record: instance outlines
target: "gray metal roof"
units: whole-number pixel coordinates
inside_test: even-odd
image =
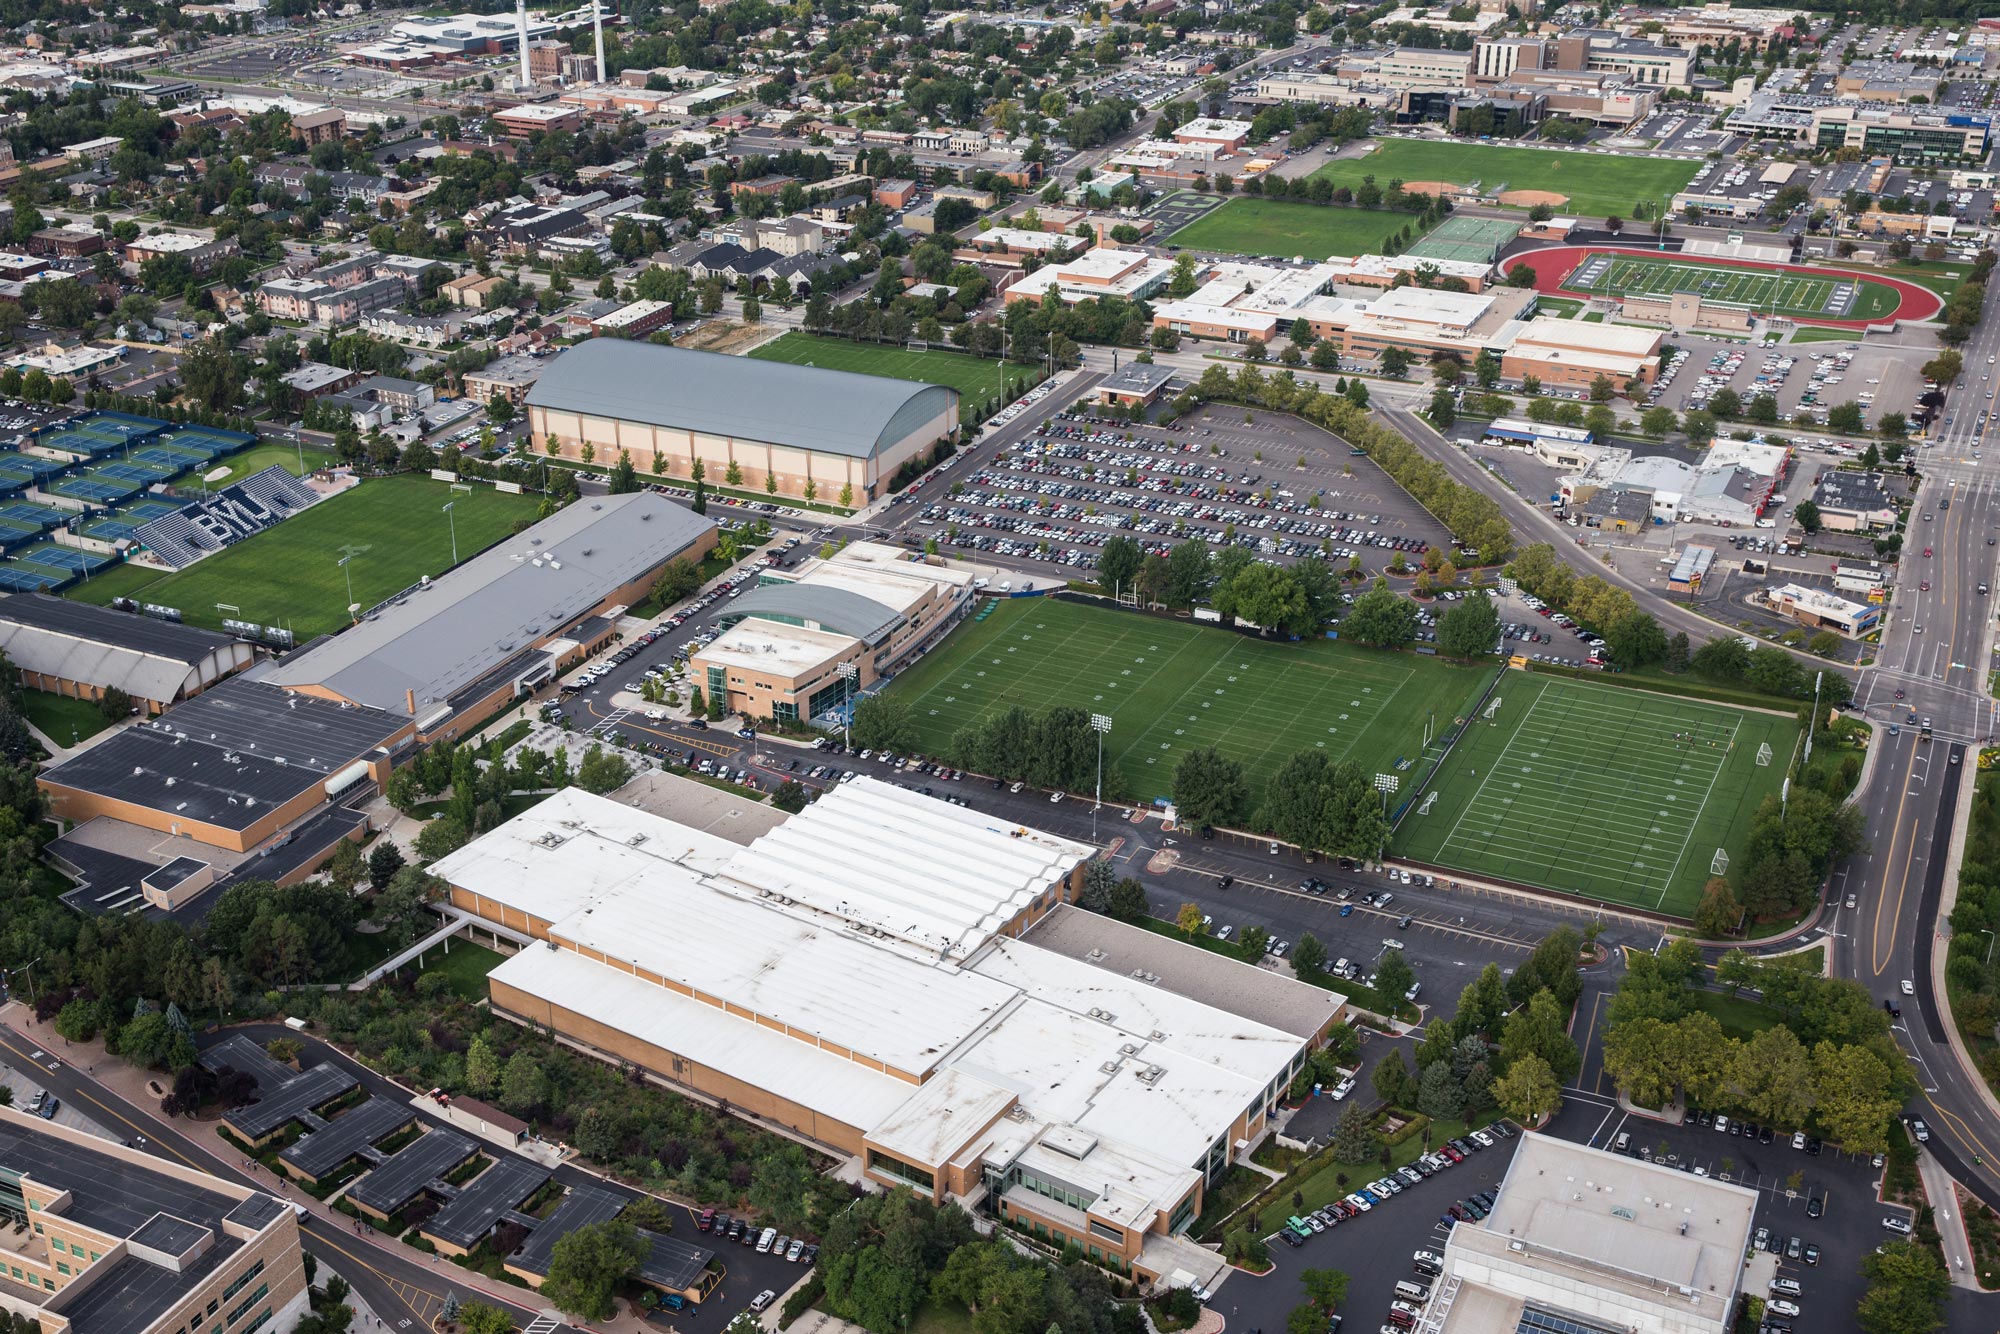
[[[439,711],[458,690],[537,641],[556,633],[592,609],[610,592],[682,553],[714,527],[711,521],[653,492],[581,499],[331,638],[285,658],[260,678],[283,687],[322,685],[342,698],[407,717],[412,694],[419,721]]]
[[[101,688],[115,686],[140,699],[170,702],[194,679],[200,664],[215,654],[218,668],[249,663],[254,651],[227,636],[129,613],[36,594],[19,594],[0,600],[0,649],[17,668]]]
[[[901,613],[875,600],[846,589],[814,584],[777,583],[760,586],[738,596],[720,621],[726,628],[747,618],[776,620],[845,634],[874,646],[904,620]]]
[[[867,459],[943,412],[956,422],[958,394],[946,386],[599,337],[567,350],[552,362],[526,397],[529,405]]]

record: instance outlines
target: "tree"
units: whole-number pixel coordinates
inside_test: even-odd
[[[1177,822],[1186,827],[1208,827],[1236,820],[1247,811],[1249,794],[1242,763],[1224,755],[1212,745],[1188,752],[1176,768],[1172,788]]]
[[[1450,606],[1439,619],[1437,630],[1437,644],[1440,651],[1451,656],[1470,659],[1489,653],[1500,640],[1498,613],[1489,597],[1482,592],[1459,601]]]
[[[1369,1117],[1358,1104],[1350,1104],[1338,1121],[1330,1147],[1331,1154],[1338,1162],[1355,1164],[1373,1161],[1380,1149],[1380,1140]]]
[[[475,1096],[490,1097],[498,1087],[501,1075],[501,1064],[483,1032],[474,1036],[467,1049],[465,1061],[465,1078],[467,1087]]]
[[[578,1228],[557,1240],[550,1256],[548,1272],[540,1295],[566,1314],[587,1321],[607,1321],[615,1315],[617,1287],[634,1277],[648,1249],[635,1228],[617,1219]]]
[[[1299,1281],[1307,1298],[1318,1307],[1322,1317],[1334,1314],[1345,1299],[1350,1280],[1348,1274],[1338,1270],[1318,1268],[1306,1268],[1299,1273]]]
[[[1440,387],[1433,392],[1427,415],[1432,425],[1440,431],[1449,430],[1456,422],[1456,404],[1454,392],[1448,388]]]
[[[1371,1076],[1371,1086],[1379,1098],[1390,1106],[1407,1108],[1414,1100],[1416,1093],[1416,1081],[1402,1049],[1398,1047],[1392,1049],[1381,1058]]]
[[[1142,882],[1133,877],[1121,878],[1112,888],[1109,899],[1108,915],[1122,921],[1136,922],[1147,916],[1149,909]]]
[[[1927,1334],[1944,1326],[1944,1308],[1953,1284],[1934,1245],[1914,1239],[1891,1241],[1863,1258],[1863,1270],[1870,1283],[1856,1310],[1858,1327],[1866,1334]]]
[[[1518,1008],[1506,1017],[1501,1044],[1501,1055],[1509,1065],[1531,1055],[1546,1064],[1559,1083],[1567,1084],[1581,1069],[1581,1057],[1576,1043],[1568,1031],[1568,1015],[1550,991],[1544,989],[1536,993],[1525,1006]]]
[[[1695,933],[1702,938],[1712,940],[1734,933],[1741,921],[1742,910],[1726,878],[1717,875],[1707,881],[1693,919]]]
[[[877,694],[864,697],[854,705],[852,727],[855,743],[864,749],[906,752],[915,748],[920,736],[914,716],[905,697],[897,694]]]
[[[591,793],[603,796],[630,782],[633,766],[623,755],[603,747],[601,743],[592,742],[578,766],[575,778],[576,785]]]
[[[1146,553],[1135,539],[1121,534],[1108,539],[1099,552],[1097,577],[1100,587],[1116,591],[1130,591]]]
[[[382,838],[372,849],[368,858],[368,874],[371,887],[378,891],[385,889],[405,864],[406,860],[401,848],[387,838]]]
[[[1808,499],[1799,503],[1795,508],[1794,515],[1802,530],[1808,534],[1818,533],[1822,526],[1822,519],[1818,506]]]
[[[461,1307],[458,1317],[459,1328],[462,1334],[511,1334],[515,1327],[513,1318],[500,1308],[474,1301]]]
[[[1429,1065],[1418,1079],[1417,1109],[1434,1120],[1454,1120],[1465,1111],[1465,1091],[1460,1079],[1454,1072],[1450,1062],[1440,1060]]]
[[[1415,636],[1417,625],[1417,609],[1413,604],[1390,590],[1386,580],[1378,578],[1370,589],[1359,596],[1342,622],[1342,636],[1366,647],[1396,648],[1411,641]]]
[[[772,795],[772,804],[778,809],[794,814],[802,811],[808,803],[808,793],[805,787],[796,780],[788,778],[781,782]]]
[[[640,489],[637,474],[629,450],[621,448],[617,461],[609,476],[608,493],[614,495],[635,493]]]
[[[1199,905],[1189,902],[1181,905],[1176,915],[1175,922],[1177,928],[1191,941],[1194,936],[1201,933],[1203,929],[1205,917]]]
[[[1640,415],[1640,430],[1650,436],[1661,437],[1673,431],[1678,423],[1677,414],[1670,408],[1663,405],[1650,408]]]
[[[515,1051],[506,1064],[499,1087],[499,1095],[502,1103],[518,1115],[527,1116],[540,1107],[546,1095],[547,1088],[545,1079],[538,1062],[528,1049],[522,1048]]]
[[[1293,963],[1295,970],[1300,976],[1309,978],[1322,973],[1328,956],[1326,946],[1310,932],[1301,935],[1293,954]]]
[[[1531,1053],[1509,1065],[1505,1073],[1492,1083],[1491,1092],[1501,1110],[1522,1124],[1532,1127],[1559,1111],[1562,1104],[1561,1085],[1545,1061]]]
[[[1385,1003],[1392,1007],[1398,1006],[1409,989],[1416,981],[1414,971],[1401,950],[1392,948],[1383,954],[1377,964],[1375,987]]]
[[[1262,815],[1278,838],[1318,854],[1369,857],[1378,855],[1387,833],[1378,797],[1367,774],[1353,761],[1332,761],[1319,749],[1297,751],[1279,766],[1267,784]]]
[[[134,707],[132,697],[121,688],[114,685],[106,687],[102,692],[97,702],[97,709],[101,716],[112,722],[121,721],[132,714]]]
[[[1612,659],[1627,668],[1643,667],[1662,661],[1667,655],[1667,637],[1652,614],[1633,610],[1605,627],[1606,646]]]

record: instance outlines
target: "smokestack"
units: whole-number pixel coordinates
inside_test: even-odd
[[[520,81],[523,91],[533,87],[533,81],[530,70],[528,24],[525,0],[517,0],[517,26],[520,67]]]
[[[602,26],[602,7],[604,0],[592,0],[597,82],[602,85],[607,79]]]

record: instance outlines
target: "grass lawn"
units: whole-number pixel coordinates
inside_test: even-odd
[[[1878,274],[1912,283],[1932,291],[1948,302],[1969,273],[1970,263],[1958,261],[1925,261],[1917,260],[1905,264],[1882,266],[1833,263],[1827,267],[1846,269],[1851,268],[1863,274]]]
[[[970,1313],[966,1309],[949,1303],[927,1302],[918,1311],[908,1327],[908,1334],[975,1334],[975,1327]]]
[[[444,947],[435,948],[424,956],[421,969],[423,973],[444,973],[452,979],[454,990],[469,999],[477,1000],[486,996],[486,975],[506,957],[493,950],[464,940],[454,939],[448,942],[449,954],[443,952]]]
[[[310,445],[299,447],[277,443],[257,444],[217,462],[214,466],[227,466],[230,470],[228,477],[209,484],[213,486],[224,486],[275,465],[283,467],[287,473],[297,476],[338,463],[337,457],[332,451]],[[189,476],[198,477],[209,470],[198,465]],[[300,458],[304,461],[305,472],[301,473]]]
[[[1329,1151],[1312,1161],[1321,1165],[1305,1164],[1282,1183],[1271,1201],[1270,1214],[1287,1216],[1312,1212],[1346,1196],[1360,1186],[1391,1173],[1453,1138],[1459,1138],[1500,1118],[1497,1110],[1489,1109],[1467,1120],[1432,1121],[1424,1130],[1389,1148],[1390,1157],[1386,1168],[1379,1157],[1355,1165],[1334,1161]],[[1293,1189],[1304,1198],[1300,1206],[1290,1204]],[[1283,1223],[1283,1216],[1262,1221]]]
[[[1795,329],[1788,341],[1795,344],[1821,342],[1860,342],[1858,331],[1800,326]]]
[[[1171,235],[1171,243],[1185,248],[1318,261],[1329,257],[1382,253],[1384,241],[1408,227],[1414,236],[1421,233],[1416,217],[1408,213],[1271,200],[1238,196]]]
[[[1582,310],[1583,302],[1575,299],[1543,296],[1537,301],[1537,312],[1564,318],[1575,318]]]
[[[1799,729],[1794,719],[1590,682],[1512,674],[1500,687],[1497,717],[1476,720],[1454,748],[1430,794],[1403,818],[1393,841],[1397,853],[1420,861],[1680,916],[1692,914],[1718,847],[1738,854],[1757,804],[1777,788],[1790,762]],[[1768,766],[1756,763],[1764,744],[1772,751]]]
[[[21,693],[21,708],[28,721],[57,745],[66,747],[88,738],[112,725],[94,703],[40,690],[24,689]]]
[[[1743,997],[1701,990],[1690,993],[1696,1008],[1714,1017],[1726,1035],[1746,1041],[1757,1033],[1780,1022],[1780,1015],[1769,1006]]]
[[[910,704],[927,753],[946,754],[957,730],[1017,704],[1036,714],[1061,704],[1109,714],[1114,722],[1104,747],[1107,792],[1119,791],[1142,802],[1169,793],[1177,763],[1192,749],[1211,745],[1244,763],[1254,794],[1281,760],[1304,748],[1321,749],[1333,760],[1353,759],[1368,772],[1393,772],[1396,761],[1420,759],[1425,721],[1434,714],[1441,725],[1477,696],[1492,669],[1451,665],[1434,658],[1361,649],[1322,639],[1299,643],[1264,641],[1222,629],[1094,606],[1043,598],[1003,600],[984,620],[968,623],[889,687]]]
[[[1692,294],[1721,303],[1752,306],[1766,312],[1807,319],[1878,319],[1894,313],[1902,303],[1902,295],[1891,287],[1837,272],[1803,273],[1709,262],[1675,256],[1645,256],[1621,253],[1588,254],[1563,283],[1564,288],[1606,296]]]
[[[420,575],[438,575],[452,565],[453,542],[449,523],[455,520],[458,557],[467,560],[536,515],[538,497],[502,493],[482,484],[455,494],[446,483],[411,474],[370,480],[184,570],[166,573],[130,564],[112,569],[70,590],[70,596],[101,605],[120,595],[178,608],[187,623],[217,630],[225,617],[290,628],[300,643],[347,625],[347,576],[351,574],[353,599],[365,609],[415,583]],[[449,500],[455,507],[450,521],[440,508]],[[217,611],[217,603],[235,604],[238,612]],[[335,563],[348,553],[353,556],[345,570]]]
[[[899,347],[791,332],[748,353],[753,358],[922,382],[942,384],[958,390],[965,403],[974,403],[1004,393],[1008,381],[1018,381],[1024,389],[1039,373],[1036,368],[946,351],[909,351]]]
[[[1589,217],[1632,216],[1636,203],[1660,203],[1687,186],[1699,164],[1689,161],[1433,141],[1389,140],[1362,157],[1332,161],[1313,173],[1352,188],[1371,175],[1383,186],[1393,179],[1408,182],[1442,181],[1477,186],[1484,193],[1512,190],[1548,190],[1569,196],[1568,210]]]

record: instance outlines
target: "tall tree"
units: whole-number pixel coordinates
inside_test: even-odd
[[[1246,812],[1249,794],[1242,763],[1224,755],[1213,745],[1190,751],[1177,766],[1172,787],[1177,822],[1187,827],[1208,827],[1236,820]]]

